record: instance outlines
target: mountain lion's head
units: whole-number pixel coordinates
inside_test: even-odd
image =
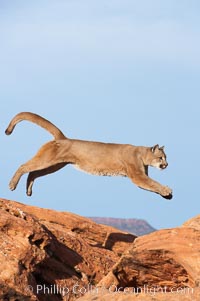
[[[158,144],[152,147],[150,152],[149,153],[149,157],[148,159],[149,163],[148,165],[161,169],[165,169],[168,165],[166,158],[166,155],[164,151],[164,146],[161,147],[160,148]]]

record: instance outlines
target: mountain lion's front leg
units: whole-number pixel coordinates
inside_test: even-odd
[[[147,176],[147,175],[141,173],[139,174],[132,174],[129,176],[133,183],[135,184],[139,187],[143,189],[151,191],[161,195],[163,197],[167,199],[171,199],[172,197],[172,191],[168,186],[164,186],[152,179]]]

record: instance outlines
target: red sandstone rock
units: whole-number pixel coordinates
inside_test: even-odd
[[[148,300],[172,301],[185,300],[198,301],[200,296],[200,265],[200,217],[198,216],[185,223],[182,227],[157,231],[153,233],[136,239],[128,251],[127,250],[107,275],[98,283],[99,291],[107,289],[107,293],[96,293],[96,299],[89,293],[80,299],[81,301],[92,300],[106,301],[112,299],[117,301],[134,300],[150,301]]]
[[[1,265],[0,274],[0,301],[26,301],[30,300],[45,301],[72,301],[78,298],[81,301],[108,301],[112,300],[121,301],[131,300],[142,301],[199,301],[200,295],[200,216],[194,218],[187,222],[181,227],[157,231],[148,235],[137,238],[130,234],[119,231],[114,228],[97,224],[88,219],[74,214],[28,206],[15,202],[0,199],[0,261]]]
[[[114,282],[121,287],[139,287],[147,284],[150,286],[167,286],[170,291],[170,287],[194,287],[197,280],[200,274],[200,261],[199,257],[200,253],[200,231],[192,228],[180,227],[181,228],[170,229],[157,231],[153,233],[136,239],[132,246],[121,258],[118,263],[114,266],[110,272],[101,282],[106,286],[108,286]]]
[[[22,204],[1,199],[0,204],[0,261],[1,265],[0,274],[0,300],[36,300],[43,301],[72,300],[77,298],[81,293],[77,290],[73,292],[72,288],[78,283],[81,287],[86,286],[91,283],[95,285],[106,275],[119,258],[124,251],[134,240],[135,236],[117,230],[111,227],[98,225],[90,220],[74,214],[61,212],[23,205]],[[63,292],[67,292],[66,296],[62,297]],[[42,287],[46,291],[43,295]]]

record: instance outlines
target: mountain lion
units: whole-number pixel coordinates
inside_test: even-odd
[[[72,164],[82,170],[95,175],[114,176],[121,175],[129,178],[139,187],[156,193],[167,199],[172,199],[172,190],[168,187],[161,184],[148,177],[148,166],[152,166],[161,169],[165,169],[168,164],[166,160],[166,155],[164,151],[164,147],[160,147],[156,145],[152,147],[136,146],[128,144],[124,144],[106,143],[80,140],[67,138],[58,128],[49,121],[36,114],[28,112],[21,112],[13,118],[5,132],[8,136],[11,134],[16,124],[23,120],[28,120],[42,127],[47,130],[53,135],[55,139],[43,145],[34,157],[24,164],[20,166],[12,178],[9,185],[10,189],[14,190],[23,174],[29,173],[27,180],[27,195],[31,197],[33,183],[36,178],[52,173],[62,168],[68,164]]]

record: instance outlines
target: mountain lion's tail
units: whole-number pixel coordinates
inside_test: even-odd
[[[8,135],[10,135],[15,127],[17,123],[18,123],[23,120],[27,120],[31,122],[35,123],[48,131],[53,135],[56,140],[62,139],[66,139],[65,135],[59,130],[56,126],[46,119],[36,114],[29,112],[22,112],[18,114],[12,119],[5,132]]]

